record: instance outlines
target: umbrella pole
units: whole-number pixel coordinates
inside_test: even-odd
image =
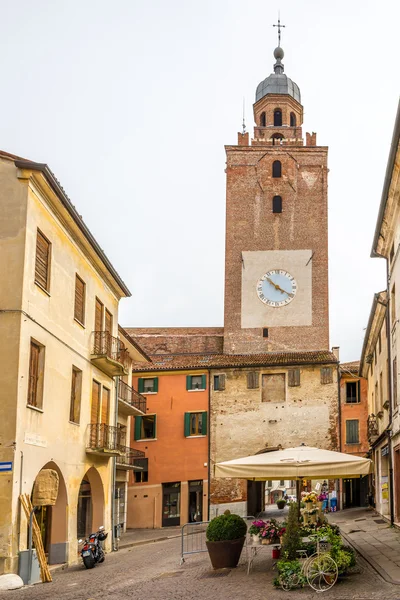
[[[297,479],[296,482],[296,493],[297,505],[298,519],[300,522],[300,512],[301,492],[301,480]]]

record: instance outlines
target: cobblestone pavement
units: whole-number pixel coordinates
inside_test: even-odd
[[[188,556],[186,562],[180,567],[180,539],[169,540],[135,547],[107,555],[105,563],[92,570],[86,570],[81,565],[54,574],[54,583],[42,584],[0,594],[0,599],[17,600],[201,600],[235,600],[249,597],[253,600],[305,600],[316,599],[316,593],[309,588],[296,591],[286,592],[273,588],[272,583],[274,576],[272,569],[272,561],[265,552],[256,558],[253,571],[247,576],[246,571],[245,552],[237,570],[213,572],[207,553]],[[360,557],[357,571],[344,579],[323,595],[324,600],[400,600],[400,587],[386,582]]]

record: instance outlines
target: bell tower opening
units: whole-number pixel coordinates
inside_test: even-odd
[[[279,127],[282,126],[282,113],[281,109],[275,109],[274,112],[274,125],[275,127]]]

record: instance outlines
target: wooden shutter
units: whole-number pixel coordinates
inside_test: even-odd
[[[222,374],[218,376],[219,378],[219,390],[221,391],[225,390],[225,378],[226,380],[225,374]]]
[[[204,374],[200,377],[202,377],[202,382],[201,389],[206,390],[207,382],[206,378],[207,379],[205,374]]]
[[[80,419],[81,388],[82,375],[82,371],[78,370],[74,366],[72,371],[71,392],[70,415],[70,421],[74,423],[79,423]]]
[[[190,419],[191,413],[184,413],[184,435],[185,437],[189,437],[190,435]]]
[[[190,390],[192,389],[192,385],[191,382],[192,376],[188,375],[186,377],[186,390]]]
[[[398,403],[397,394],[397,358],[396,356],[393,360],[393,402],[395,407],[396,407]],[[359,401],[361,401],[360,394],[360,390],[359,393]],[[360,385],[360,380],[359,383]]]
[[[141,431],[142,421],[142,417],[138,416],[135,416],[134,421],[135,421],[134,428],[134,439],[136,440],[140,440],[141,438]]]
[[[140,393],[144,393],[144,379],[142,378],[138,378],[138,392]]]
[[[110,312],[106,309],[105,312],[105,331],[112,335],[113,325],[113,318]]]
[[[300,384],[300,370],[299,368],[297,369],[292,369],[288,371],[288,385],[291,387],[299,386]]]
[[[102,396],[101,417],[101,423],[108,424],[109,420],[110,398],[110,390],[104,387],[103,386]]]
[[[156,378],[153,378],[153,392],[156,393],[158,392],[158,377],[154,377]]]
[[[31,341],[30,352],[29,374],[28,397],[27,403],[31,406],[37,406],[37,393],[38,389],[39,367],[39,361],[40,347]]]
[[[51,244],[43,235],[38,229],[37,231],[36,250],[35,273],[35,282],[37,283],[47,291],[49,291],[50,273],[50,248]]]
[[[201,430],[202,435],[206,435],[207,433],[207,412],[203,412],[202,415],[202,432]]]
[[[96,297],[95,310],[95,331],[102,331],[103,329],[103,313],[104,307],[102,303]]]
[[[98,423],[99,416],[100,394],[100,384],[93,380],[92,385],[92,391],[91,414],[91,424]]]
[[[359,441],[359,421],[357,420],[347,420],[346,423],[346,443],[358,443]]]
[[[332,367],[322,367],[320,371],[321,377],[321,384],[328,384],[333,382],[333,372]]]
[[[75,289],[75,299],[74,314],[74,318],[82,324],[86,323],[85,322],[85,284],[83,280],[76,274]]]
[[[252,371],[247,373],[247,388],[250,389],[257,389],[259,386],[259,373],[257,372]]]

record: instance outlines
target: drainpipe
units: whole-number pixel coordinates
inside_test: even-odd
[[[386,326],[387,347],[388,365],[388,380],[389,402],[389,423],[386,430],[388,443],[389,471],[389,491],[390,513],[390,522],[392,527],[394,524],[394,485],[391,435],[392,427],[393,404],[392,383],[392,375],[391,371],[392,367],[391,354],[391,324],[390,319],[391,303],[390,284],[389,261],[385,256],[386,263],[387,285]]]
[[[116,457],[112,457],[112,479],[111,492],[112,496],[111,503],[111,520],[112,542],[112,551],[118,551],[118,541],[116,533],[116,528],[114,524],[115,514],[115,504],[116,482]],[[114,416],[115,438],[116,444],[118,443],[117,432],[118,399],[119,383],[119,377],[117,376],[115,380],[115,399]]]

